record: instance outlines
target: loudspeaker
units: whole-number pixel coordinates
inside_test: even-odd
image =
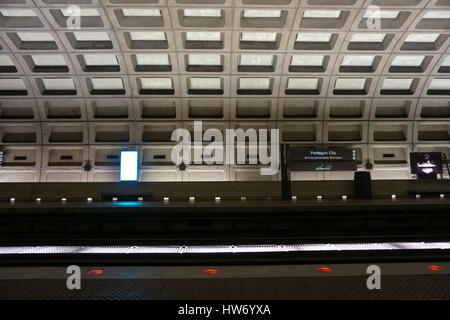
[[[371,177],[370,172],[362,171],[357,171],[354,175],[354,185],[356,198],[361,199],[368,199],[372,198]]]

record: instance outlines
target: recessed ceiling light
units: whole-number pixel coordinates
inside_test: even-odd
[[[156,41],[167,40],[165,32],[155,31],[133,31],[131,32],[130,33],[130,37],[132,40],[139,41]]]
[[[82,17],[98,17],[100,16],[100,12],[96,9],[92,8],[80,8],[79,11],[79,15]],[[72,9],[66,8],[61,8],[60,11],[64,17],[73,17],[74,15],[74,13]]]
[[[112,65],[118,65],[119,63],[116,55],[114,54],[86,54],[82,55],[84,61],[87,66],[93,66]]]
[[[272,42],[276,41],[277,36],[277,32],[242,32],[241,35],[241,41],[247,41],[266,42]]]
[[[135,54],[137,65],[170,65],[169,55],[167,54],[161,54],[157,53],[159,54]]]
[[[244,10],[243,13],[243,17],[246,18],[280,18],[282,13],[282,11],[280,10]]]
[[[397,19],[400,13],[400,11],[390,11],[384,10],[380,11],[370,10],[368,11],[366,11],[363,17],[363,18],[368,19],[376,18],[385,19]]]
[[[270,78],[240,78],[239,81],[239,88],[242,89],[266,89],[270,88]]]
[[[146,17],[157,17],[161,16],[161,10],[159,9],[133,8],[123,8],[122,11],[123,15],[126,16]]]
[[[33,62],[35,66],[66,66],[67,64],[66,60],[65,60],[64,56],[60,55],[31,55],[31,59]]]
[[[450,11],[428,11],[423,17],[423,19],[450,19]]]
[[[105,32],[96,32],[84,31],[82,32],[74,32],[73,34],[76,41],[110,41],[111,39],[109,33]]]
[[[441,65],[442,66],[450,67],[450,55],[446,57],[445,58]]]
[[[305,10],[303,14],[303,17],[306,18],[332,18],[336,19],[340,17],[341,15],[341,11],[339,10]]]
[[[203,17],[214,18],[218,18],[222,17],[222,10],[218,9],[183,9],[183,16],[186,17]]]
[[[289,78],[288,81],[287,89],[290,90],[290,89],[295,90],[317,90],[319,86],[319,79],[317,78]]]
[[[337,90],[345,90],[343,91],[352,90],[362,90],[365,88],[367,79],[365,78],[338,78],[336,80],[334,89]]]
[[[4,9],[0,9],[0,12],[3,17],[36,17],[37,15],[35,11],[27,9],[6,9],[2,8]]]
[[[188,64],[191,65],[221,65],[221,55],[219,54],[189,54],[188,57]]]
[[[259,55],[245,54],[241,54],[239,58],[239,63],[240,65],[253,66],[264,66],[273,65],[275,55]]]
[[[416,67],[421,66],[425,58],[425,56],[414,56],[402,55],[398,55],[393,60],[391,65],[393,66],[412,67]]]
[[[209,32],[205,31],[201,32],[197,32],[189,31],[190,32],[186,32],[186,40],[189,41],[221,41],[221,33],[219,32]]]
[[[329,42],[331,41],[332,33],[298,33],[296,39],[297,42]]]
[[[357,33],[353,34],[350,41],[353,42],[382,42],[385,40],[386,34],[382,33]]]
[[[6,92],[10,90],[13,91],[22,90],[26,90],[26,88],[25,84],[23,80],[19,78],[3,78],[1,79],[0,80],[0,91],[6,91]]]
[[[45,42],[54,41],[54,40],[53,36],[49,33],[43,32],[18,32],[17,34],[20,40],[24,42],[32,42],[30,41]]]
[[[429,86],[429,90],[445,91],[449,91],[450,89],[450,78],[433,78]]]
[[[142,77],[137,79],[140,86],[139,94],[171,95],[174,93],[173,82],[172,78],[164,77],[166,78],[154,78]]]
[[[410,78],[385,78],[383,82],[381,90],[410,90],[411,87],[414,79]]]
[[[291,65],[294,66],[322,66],[324,62],[325,56],[323,55],[293,55],[291,61]]]
[[[14,66],[14,63],[10,57],[6,55],[0,55],[0,66],[4,67],[7,66]]]
[[[428,33],[411,33],[413,34],[409,34],[405,40],[405,42],[417,42],[432,43],[436,42],[440,35],[441,34],[437,34],[433,33],[432,34]]]
[[[376,57],[373,55],[345,55],[343,59],[341,65],[344,66],[372,66]]]

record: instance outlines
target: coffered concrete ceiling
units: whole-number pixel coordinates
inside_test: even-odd
[[[141,149],[141,181],[169,181],[278,179],[258,176],[256,167],[196,166],[181,172],[170,164],[171,132],[178,127],[191,128],[194,120],[204,120],[204,127],[229,128],[279,128],[281,142],[317,146],[337,145],[357,148],[361,168],[368,161],[374,164],[374,178],[410,178],[408,154],[414,150],[441,151],[450,155],[450,0],[125,0],[0,0],[0,143],[7,152],[0,173],[0,181],[117,181],[118,151],[125,149]],[[338,179],[351,177],[344,173],[309,173],[297,179]],[[88,161],[94,170],[86,171],[82,168]]]

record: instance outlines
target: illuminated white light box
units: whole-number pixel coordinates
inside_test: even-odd
[[[121,151],[120,156],[120,181],[137,181],[138,179],[138,151]]]

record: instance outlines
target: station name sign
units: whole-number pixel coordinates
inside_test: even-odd
[[[342,148],[321,150],[317,149],[300,147],[290,147],[290,167],[291,171],[356,171],[357,167],[357,154],[355,149],[348,149]]]

